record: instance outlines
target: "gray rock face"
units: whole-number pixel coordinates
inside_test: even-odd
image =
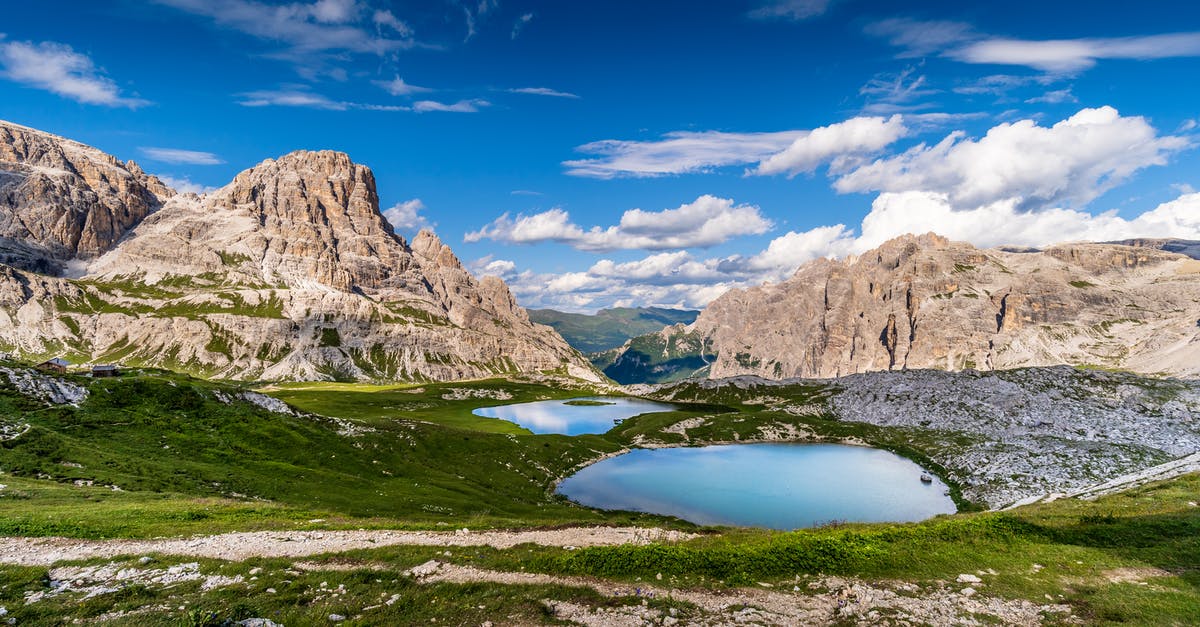
[[[446,380],[549,371],[598,380],[589,363],[548,327],[531,324],[501,279],[472,277],[449,248],[430,232],[421,232],[410,247],[380,215],[373,173],[340,153],[299,151],[243,171],[227,186],[206,196],[161,194],[167,199],[101,256],[82,264],[87,255],[77,252],[72,265],[85,268],[81,279],[58,278],[0,265],[0,346],[28,355],[68,352],[77,361],[109,361],[166,367],[208,376],[260,379],[309,379]]]
[[[839,261],[821,259],[802,266],[793,277],[779,284],[729,292],[711,303],[689,330],[707,338],[717,355],[708,374],[715,379],[749,373],[773,379],[796,377],[837,377],[861,372],[898,369],[992,369],[1065,364],[1090,364],[1153,373],[1200,374],[1200,261],[1154,248],[1096,244],[1063,245],[1032,253],[985,250],[931,235],[900,237],[856,258]]]
[[[74,258],[90,259],[110,250],[124,234],[174,193],[154,177],[146,174],[132,161],[124,163],[93,148],[36,130],[0,121],[0,262],[34,270],[55,272],[62,269],[62,262]]]

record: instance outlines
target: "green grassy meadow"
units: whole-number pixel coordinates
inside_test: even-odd
[[[783,422],[819,438],[861,440],[929,464],[922,451],[961,444],[966,435],[922,429],[886,429],[814,416],[769,412],[724,387],[703,397],[705,402],[626,420],[606,434],[582,436],[536,435],[505,421],[475,416],[470,411],[480,406],[593,395],[597,390],[501,380],[416,385],[284,384],[256,388],[312,415],[275,414],[236,396],[257,386],[206,381],[160,371],[135,371],[113,379],[67,378],[91,390],[80,407],[44,405],[0,384],[0,420],[31,425],[23,434],[0,444],[0,535],[135,538],[281,529],[358,529],[523,528],[584,524],[664,526],[703,532],[699,538],[680,544],[563,549],[528,545],[502,550],[485,548],[389,547],[309,559],[317,565],[301,572],[286,558],[228,562],[156,556],[156,565],[198,560],[202,572],[249,578],[250,568],[264,569],[259,583],[204,590],[190,582],[168,589],[134,585],[82,600],[67,594],[25,607],[23,597],[48,586],[48,568],[0,566],[0,604],[24,626],[103,618],[117,625],[203,625],[260,615],[289,625],[321,623],[331,613],[351,614],[398,593],[400,601],[375,608],[363,624],[410,624],[450,615],[461,625],[501,616],[526,624],[552,621],[540,600],[553,597],[597,608],[632,602],[575,586],[417,583],[402,572],[431,558],[489,569],[590,577],[634,584],[652,579],[665,588],[787,587],[839,575],[936,587],[962,573],[989,572],[981,591],[998,597],[1070,604],[1075,615],[1090,624],[1189,625],[1200,611],[1200,477],[1187,476],[1089,502],[1064,499],[1003,512],[977,512],[956,493],[962,513],[913,524],[847,524],[787,532],[746,529],[700,529],[683,521],[638,513],[598,511],[574,505],[553,492],[554,483],[582,464],[646,438],[683,445],[683,436],[663,429],[684,419],[704,417],[704,425],[688,431],[691,441],[743,441]],[[816,384],[782,391],[798,404],[817,404],[833,390]],[[697,611],[683,602],[661,597],[656,606],[673,608],[684,618]],[[148,607],[159,611],[119,616],[110,613]],[[346,590],[334,598],[321,583]]]

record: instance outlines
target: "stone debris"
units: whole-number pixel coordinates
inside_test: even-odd
[[[117,562],[94,566],[79,566],[54,568],[49,571],[48,590],[26,592],[24,602],[29,605],[67,593],[79,594],[81,600],[113,592],[133,584],[152,585],[164,588],[185,582],[200,581],[202,590],[209,590],[241,583],[245,580],[241,575],[234,576],[208,575],[201,573],[198,563],[183,563],[160,569],[145,569],[132,567],[125,563]]]
[[[856,375],[828,382],[840,389],[831,401],[831,411],[841,419],[887,427],[923,428],[970,435],[966,444],[949,441],[943,446],[929,448],[928,455],[952,473],[947,478],[963,486],[964,497],[996,507],[1034,501],[1054,493],[1070,494],[1126,474],[1136,473],[1200,451],[1200,382],[1168,379],[1147,379],[1128,374],[1055,367],[982,373],[952,373],[933,371],[885,372]],[[1131,481],[1117,479],[1116,484],[1125,485]]]
[[[0,366],[0,373],[4,374],[10,384],[22,394],[51,405],[66,405],[77,406],[87,398],[89,393],[86,388],[66,381],[60,378],[42,374],[30,369],[16,369]],[[0,439],[4,439],[4,433],[0,431]]]
[[[884,615],[893,623],[944,626],[995,623],[1010,625],[1040,625],[1046,613],[1070,621],[1070,607],[1062,604],[1037,605],[1027,601],[999,599],[977,594],[965,594],[943,587],[923,587],[901,582],[868,583],[853,579],[833,577],[815,579],[802,591],[783,592],[772,589],[735,589],[725,590],[663,589],[645,585],[633,586],[586,578],[483,570],[467,566],[442,563],[436,566],[424,565],[430,573],[420,581],[463,583],[488,582],[509,585],[556,585],[591,588],[606,596],[628,599],[641,599],[643,603],[595,608],[572,602],[548,599],[542,602],[558,619],[584,625],[616,625],[679,624],[713,626],[748,623],[759,625],[813,625],[848,622],[867,624],[879,623]],[[677,612],[659,610],[646,604],[649,599],[670,599],[687,602],[696,607],[695,615],[680,617]]]
[[[441,397],[444,400],[449,400],[456,401],[474,399],[511,400],[513,396],[508,391],[500,389],[482,388],[446,388]]]

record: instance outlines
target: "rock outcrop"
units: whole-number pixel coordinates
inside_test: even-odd
[[[123,163],[99,150],[63,138],[0,120],[0,262],[36,271],[56,273],[62,270],[64,262],[74,258],[91,259],[111,249],[124,234],[175,193],[154,177],[146,174],[132,161]]]
[[[839,261],[822,259],[806,264],[784,283],[728,292],[711,303],[691,327],[676,331],[701,337],[714,357],[706,374],[713,378],[751,374],[773,379],[838,377],[863,372],[905,369],[986,370],[1067,364],[1118,368],[1147,373],[1200,374],[1200,261],[1153,247],[1104,244],[1067,244],[1039,251],[982,250],[931,234],[900,237],[858,257]]]
[[[243,171],[227,186],[202,197],[161,188],[145,188],[158,205],[147,204],[118,244],[58,247],[55,258],[83,270],[77,279],[32,272],[24,265],[0,266],[0,346],[31,356],[63,354],[76,361],[109,361],[158,366],[209,376],[249,379],[304,379],[446,380],[549,371],[599,379],[586,360],[548,327],[532,324],[501,279],[475,279],[433,232],[423,231],[410,246],[382,217],[372,172],[343,153],[298,151]],[[1,210],[37,212],[33,201]],[[103,153],[73,144],[57,152]],[[14,240],[49,249],[40,239]],[[38,153],[56,154],[51,146]]]

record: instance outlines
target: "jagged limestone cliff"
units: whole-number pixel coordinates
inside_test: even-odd
[[[1200,260],[1150,247],[1102,244],[1067,244],[1039,251],[982,250],[930,234],[900,237],[858,257],[838,261],[822,259],[806,264],[784,283],[728,292],[711,303],[693,325],[672,332],[700,339],[712,354],[706,375],[713,378],[750,374],[776,379],[796,377],[838,377],[860,372],[901,369],[984,370],[1065,364],[1120,368],[1149,373],[1200,375]]]
[[[0,262],[42,272],[59,273],[67,260],[93,258],[111,249],[124,234],[175,193],[154,177],[147,175],[132,161],[124,163],[94,148],[53,135],[0,120]]]
[[[150,206],[117,244],[60,247],[52,258],[71,265],[82,276],[69,278],[30,271],[30,265],[0,265],[0,346],[31,356],[63,354],[76,361],[110,361],[163,366],[209,376],[250,379],[354,379],[445,380],[549,371],[596,379],[591,366],[550,328],[531,323],[502,281],[491,276],[477,281],[434,234],[424,230],[409,246],[380,215],[373,174],[341,153],[299,151],[242,172],[229,185],[206,196],[177,195],[165,188],[151,194],[162,206]],[[90,216],[100,210],[131,217],[141,211],[140,197],[117,196],[107,205],[78,208]],[[36,197],[4,210],[38,213]],[[16,150],[0,148],[0,155],[16,155],[14,171],[25,166]],[[78,184],[72,177],[54,175],[64,190]],[[16,241],[50,248],[37,239],[12,237]],[[42,133],[37,139],[49,145],[62,140]]]

